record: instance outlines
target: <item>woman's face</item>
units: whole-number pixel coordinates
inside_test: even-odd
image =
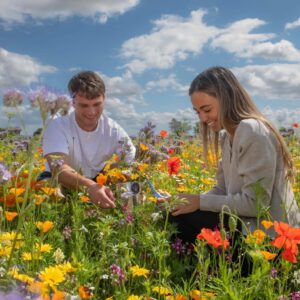
[[[217,98],[208,94],[204,92],[197,91],[192,94],[191,97],[193,108],[201,121],[202,122],[207,124],[213,131],[217,132],[221,130],[222,128],[219,119],[219,112],[220,108],[219,106],[219,102]]]

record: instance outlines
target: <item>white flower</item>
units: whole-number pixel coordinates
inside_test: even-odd
[[[162,215],[161,212],[155,212],[151,214],[151,217],[154,222],[158,221],[158,220],[162,219]]]

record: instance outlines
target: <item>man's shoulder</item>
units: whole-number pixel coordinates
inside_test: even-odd
[[[118,122],[104,114],[102,114],[100,120],[104,126],[108,127],[109,128],[113,128],[118,129],[122,128],[119,124]]]
[[[47,124],[46,131],[49,130],[58,129],[65,130],[69,130],[72,120],[72,114],[68,114],[70,115],[61,116],[54,118],[50,119]]]

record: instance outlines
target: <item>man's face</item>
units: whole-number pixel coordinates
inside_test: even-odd
[[[96,129],[98,122],[99,119],[103,111],[104,107],[104,96],[102,95],[96,98],[92,99],[88,99],[83,95],[79,93],[78,93],[73,100],[73,104],[75,111],[75,116],[77,123],[81,129],[85,130],[86,131],[92,131]]]

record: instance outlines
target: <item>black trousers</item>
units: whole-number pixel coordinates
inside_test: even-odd
[[[180,238],[183,242],[194,243],[197,235],[199,234],[202,228],[209,228],[213,230],[219,228],[221,224],[221,217],[220,213],[213,212],[209,211],[202,211],[198,210],[192,213],[184,214],[178,216],[174,216],[170,215],[169,217],[169,221],[175,224],[177,228],[178,232],[176,235],[176,237]],[[224,214],[224,218],[223,222],[225,229],[228,229],[228,216]]]

